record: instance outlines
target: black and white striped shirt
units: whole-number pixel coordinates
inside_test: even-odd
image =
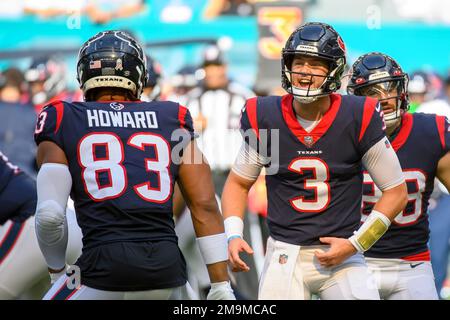
[[[240,148],[241,138],[239,131],[240,113],[244,105],[246,100],[255,95],[252,91],[232,81],[226,88],[222,89],[210,90],[202,88],[197,88],[192,90],[187,101],[187,105],[194,120],[201,114],[207,121],[206,127],[200,135],[198,142],[199,146],[205,155],[213,170],[218,169],[225,170],[230,169]]]

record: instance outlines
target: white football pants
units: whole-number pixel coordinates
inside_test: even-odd
[[[275,240],[269,237],[268,241],[264,267],[261,277],[260,282],[258,299],[266,300],[270,299],[299,300],[310,300],[312,294],[318,295],[323,300],[376,300],[380,299],[373,276],[369,271],[362,254],[358,253],[349,258],[338,266],[330,268],[322,267],[314,256],[314,251],[326,251],[329,247],[328,245],[308,246],[298,246]]]
[[[0,300],[9,299],[16,299],[24,292],[45,277],[50,281],[47,265],[39,247],[35,231],[35,217],[33,215],[22,223],[14,222],[9,220],[4,224],[0,226]],[[82,246],[82,234],[76,220],[75,212],[68,208],[67,213],[68,233],[69,231],[68,245],[66,253],[66,259],[68,264],[73,264],[81,254]]]
[[[409,261],[398,259],[388,259],[370,258],[366,258],[369,269],[374,275],[378,290],[381,298],[387,300],[437,300],[438,296],[434,280],[434,275],[430,261]]]
[[[170,300],[194,300],[199,299],[192,289],[188,282],[183,286],[172,288],[154,290],[138,291],[109,291],[96,289],[83,285],[75,286],[73,281],[65,274],[58,279],[44,297],[43,300]]]

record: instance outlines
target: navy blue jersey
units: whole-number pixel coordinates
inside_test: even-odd
[[[11,219],[18,222],[22,222],[35,213],[37,193],[34,180],[19,169],[19,167],[11,163],[5,155],[0,150],[0,225],[4,224],[7,220]]]
[[[0,151],[0,193],[5,189],[10,181],[16,176],[20,174],[21,174],[21,170],[16,165],[12,164],[6,156]]]
[[[396,152],[403,170],[408,190],[408,203],[406,207],[395,219],[388,230],[383,236],[370,250],[365,253],[367,257],[382,258],[391,258],[411,260],[429,260],[429,254],[427,244],[429,237],[428,217],[427,210],[430,196],[433,190],[437,164],[441,157],[449,151],[450,139],[449,124],[444,117],[419,113],[411,114],[407,113],[403,115],[400,130],[391,142],[393,147]],[[381,196],[381,192],[375,185],[369,174],[364,172],[364,190],[362,210],[363,223],[375,204]]]
[[[275,142],[271,134],[263,135],[264,129],[279,129],[279,150],[273,150],[267,154],[273,162],[266,166],[279,168],[277,174],[266,174],[266,180],[268,203],[268,223],[270,234],[274,239],[298,245],[311,245],[320,244],[319,237],[326,236],[349,238],[359,226],[363,179],[361,159],[368,149],[385,137],[379,105],[375,99],[363,97],[332,94],[330,107],[316,127],[309,133],[304,130],[297,120],[293,107],[293,95],[252,98],[248,100],[241,116],[241,129],[253,131],[261,143],[267,143],[269,151]],[[279,159],[275,156],[274,152],[279,153]]]
[[[157,241],[162,240],[177,241],[172,214],[172,199],[174,183],[178,176],[179,163],[172,157],[182,153],[181,145],[189,143],[193,136],[192,120],[188,110],[184,107],[172,102],[76,102],[70,103],[58,101],[44,108],[38,117],[35,138],[37,144],[47,140],[56,143],[64,152],[68,160],[72,181],[71,197],[74,201],[78,222],[82,230],[84,249],[102,244],[120,241]]]

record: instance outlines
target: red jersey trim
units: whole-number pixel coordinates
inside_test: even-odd
[[[64,112],[64,105],[62,101],[55,101],[52,105],[55,107],[56,111],[56,115],[57,115],[55,131],[53,132],[57,133],[59,129],[63,118]]]
[[[16,222],[12,222],[0,244],[0,248],[2,248],[3,254],[0,253],[1,254],[0,259],[0,266],[2,263],[8,256],[14,248],[19,238],[20,237],[25,226],[25,222],[18,223]],[[10,241],[12,237],[13,241],[12,244],[9,245],[9,247],[3,248],[1,247],[5,244],[3,243],[7,240]],[[16,226],[19,225],[19,227]]]
[[[445,123],[446,119],[445,116],[436,116],[436,121],[439,135],[441,144],[443,149],[445,150],[446,146],[445,139]]]
[[[337,94],[331,94],[330,97],[331,103],[329,109],[325,113],[319,123],[312,131],[308,133],[299,123],[293,109],[293,95],[288,94],[282,97],[281,103],[282,113],[286,124],[291,131],[298,139],[301,143],[310,148],[313,145],[325,134],[332,124],[340,108],[341,103],[342,99],[341,95]],[[312,139],[312,142],[307,143],[305,140],[306,137]]]
[[[248,99],[246,104],[246,108],[249,121],[252,128],[255,132],[258,139],[259,139],[259,131],[257,117],[257,97],[253,97],[253,98]]]
[[[179,105],[178,120],[179,118],[180,126],[181,128],[185,128],[186,123],[185,119],[187,112],[187,108],[181,105]]]
[[[105,103],[111,103],[115,102],[122,103],[142,103],[147,101],[137,100],[102,100],[100,101],[85,101],[83,102],[88,102]]]
[[[14,223],[10,223],[12,224],[8,227],[7,233],[6,231],[4,238],[3,238],[0,243],[0,247],[2,246],[5,241],[8,237],[11,232],[12,228],[13,230]]]
[[[413,255],[407,256],[400,259],[402,259],[408,261],[430,261],[430,250],[427,250],[427,251]]]
[[[409,113],[404,113],[402,117],[401,127],[400,131],[392,143],[393,148],[396,152],[404,145],[408,138],[412,129],[413,125],[413,115]]]
[[[365,133],[369,125],[373,115],[376,106],[378,102],[378,100],[372,98],[366,97],[366,98],[363,109],[363,115],[361,128],[359,137],[358,142],[360,142],[364,136]]]
[[[73,101],[72,96],[73,95],[66,91],[63,91],[47,101],[41,104],[38,104],[34,106],[36,113],[39,114],[45,106],[52,105],[53,105],[57,102],[68,101]]]

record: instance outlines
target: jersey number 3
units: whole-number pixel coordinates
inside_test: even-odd
[[[300,157],[293,160],[288,167],[290,171],[303,175],[305,170],[311,170],[313,173],[313,177],[304,180],[304,185],[303,189],[308,190],[312,190],[314,194],[314,199],[308,200],[301,196],[291,199],[290,202],[294,209],[301,212],[319,213],[326,209],[329,204],[330,200],[329,172],[327,164],[322,160],[318,158],[304,158]]]
[[[94,133],[84,136],[80,141],[77,148],[78,154],[78,161],[82,169],[81,175],[84,184],[85,190],[92,200],[99,201],[116,198],[122,195],[126,190],[128,183],[126,168],[123,164],[124,160],[124,147],[122,142],[118,136],[113,133],[108,132],[106,133]],[[145,152],[147,147],[154,147],[154,158],[150,157],[143,159],[146,171],[156,173],[159,180],[158,186],[152,187],[149,182],[144,182],[133,186],[134,190],[139,197],[148,202],[163,203],[169,199],[172,191],[172,179],[169,172],[170,160],[170,149],[169,145],[165,139],[158,135],[149,133],[137,133],[128,138],[127,145]],[[100,175],[108,177],[108,184],[100,184]],[[96,157],[98,147],[104,150],[104,157]]]

